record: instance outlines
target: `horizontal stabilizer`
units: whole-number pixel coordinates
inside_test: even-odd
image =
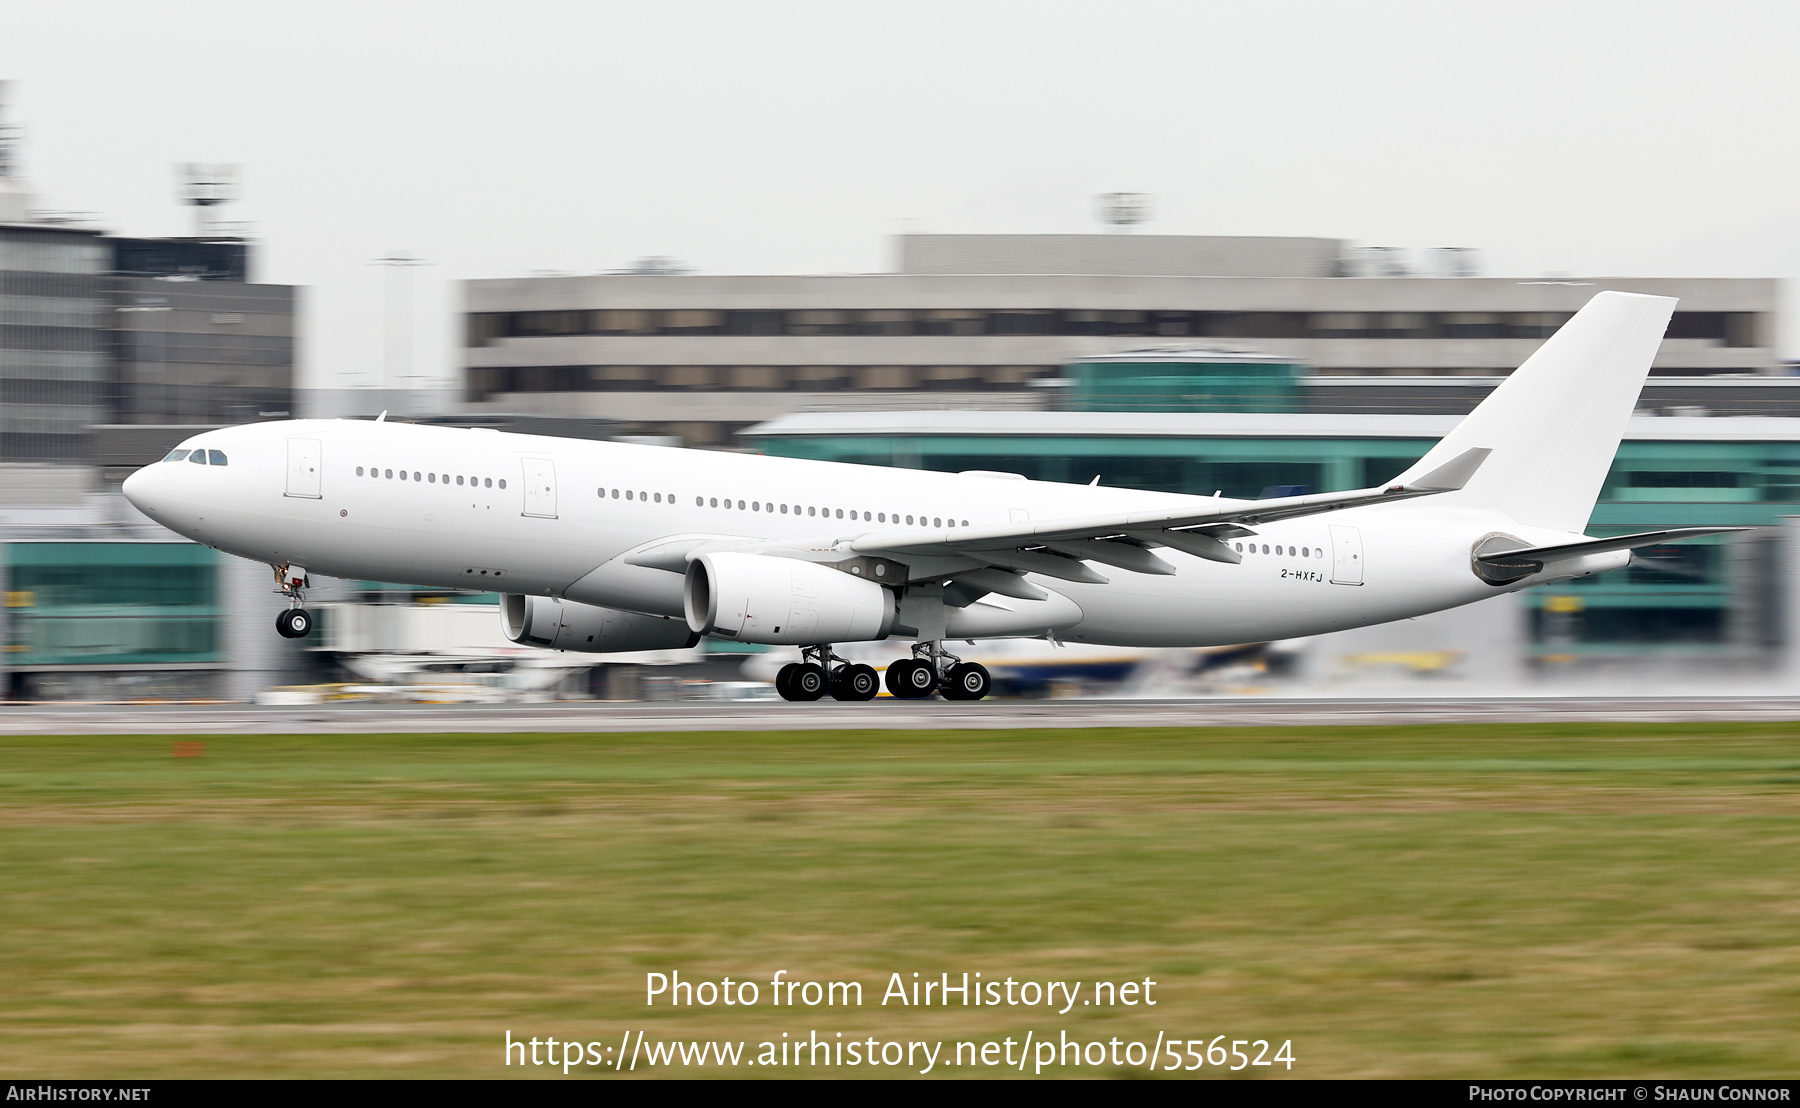
[[[1571,543],[1488,552],[1477,555],[1477,560],[1495,568],[1512,567],[1524,562],[1540,562],[1645,547],[1703,535],[1749,530],[1744,527],[1690,527],[1640,533]]]

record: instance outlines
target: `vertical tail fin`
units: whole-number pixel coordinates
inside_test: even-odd
[[[1583,532],[1675,306],[1674,298],[1606,291],[1595,296],[1427,454],[1393,483],[1410,483],[1476,448],[1492,452],[1460,491],[1444,494],[1443,501],[1501,510],[1520,523],[1578,533]]]

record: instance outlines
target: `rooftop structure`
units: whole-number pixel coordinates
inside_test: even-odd
[[[1367,272],[1465,272],[1467,267],[1376,265],[1338,240],[1117,235],[987,236],[907,235],[897,241],[899,272],[867,275],[542,277],[465,282],[465,396],[470,409],[607,418],[639,433],[673,433],[693,444],[728,444],[743,427],[786,413],[824,407],[1034,408],[1049,403],[1034,383],[1060,377],[1066,364],[1156,344],[1228,343],[1327,376],[1488,377],[1507,374],[1596,292],[1610,288],[1682,298],[1653,372],[1660,376],[1774,375],[1782,370],[1775,351],[1777,288],[1774,280],[1653,278],[1516,279],[1491,277],[1341,276]]]

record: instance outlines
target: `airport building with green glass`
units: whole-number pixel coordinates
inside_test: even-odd
[[[1638,668],[1659,658],[1682,668],[1764,673],[1784,665],[1788,569],[1784,521],[1800,514],[1800,418],[1634,416],[1587,529],[1596,536],[1691,525],[1731,525],[1752,530],[1644,550],[1629,569],[1498,599],[1514,609],[1506,620],[1521,673],[1551,674]],[[1106,411],[798,413],[747,430],[753,447],[771,455],[943,471],[1000,470],[1038,479],[1245,498],[1376,486],[1400,473],[1455,424],[1455,415],[1111,410]],[[1439,638],[1456,636],[1454,611]],[[1072,372],[1078,391],[1095,379]],[[1106,387],[1118,397],[1117,378]]]

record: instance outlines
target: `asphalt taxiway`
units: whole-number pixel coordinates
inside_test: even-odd
[[[1355,726],[1360,725],[1588,721],[1645,722],[1800,721],[1800,697],[1720,697],[1548,697],[1391,699],[1307,698],[994,700],[974,703],[879,700],[871,703],[701,702],[563,702],[507,705],[342,703],[316,706],[23,704],[0,705],[0,734],[274,734],[408,732],[413,733],[634,732],[905,729],[1006,729],[1133,727]]]

